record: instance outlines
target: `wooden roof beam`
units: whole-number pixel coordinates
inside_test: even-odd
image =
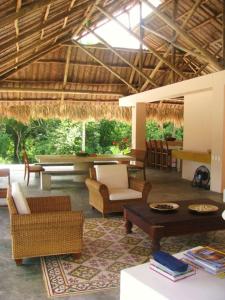
[[[131,89],[135,92],[137,93],[139,91],[135,88],[130,84],[116,72],[114,71],[99,59],[92,53],[88,50],[82,45],[78,43],[78,42],[74,40],[73,42],[88,55],[97,62],[101,65],[106,69],[120,80],[123,82]]]
[[[163,13],[158,10],[157,9],[156,7],[149,2],[145,0],[140,0],[144,3],[150,7],[155,14],[169,26],[177,32],[177,34],[181,35],[183,39],[199,51],[202,55],[206,57],[210,63],[214,66],[216,70],[222,70],[222,68],[221,66],[215,58],[206,50],[200,46],[198,42],[196,42],[193,38],[177,25],[168,17]]]
[[[75,3],[77,0],[71,0],[68,10],[69,13],[70,11],[73,7]],[[68,20],[69,17],[67,15],[64,19],[63,23],[62,28],[63,29],[66,27]],[[58,37],[56,37],[54,41],[55,42],[56,42]]]
[[[184,79],[186,79],[186,78],[182,72],[168,61],[162,56],[153,48],[150,45],[150,44],[145,41],[143,41],[143,45],[148,48],[150,52],[171,69],[175,71],[178,75]],[[105,16],[114,21],[118,24],[125,30],[134,37],[141,42],[142,42],[138,35],[129,29],[119,21],[112,15],[107,12],[102,8],[98,6],[97,5],[97,9],[105,15]]]
[[[71,55],[72,48],[70,47],[67,48],[66,61],[64,73],[63,83],[62,88],[61,101],[65,100],[64,99],[64,94],[63,92],[65,89],[68,77],[69,68]]]
[[[0,61],[1,65],[3,65],[7,64],[12,60],[21,56],[33,50],[38,47],[40,47],[47,43],[51,40],[58,36],[58,37],[64,34],[69,32],[74,26],[75,25],[70,25],[70,26],[63,29],[60,29],[60,31],[53,32],[53,33],[42,39],[42,41],[38,40],[36,43],[32,43],[32,45],[28,45],[27,47],[20,51],[19,52],[10,54]],[[67,41],[69,38],[68,36]]]
[[[193,51],[184,47],[180,45],[175,42],[173,41],[175,40],[170,39],[154,30],[145,26],[146,25],[142,25],[143,29],[144,29],[148,32],[153,34],[154,35],[167,42],[176,48],[184,52],[193,56],[200,57],[205,60],[206,60],[205,56],[203,56],[198,52]]]
[[[22,106],[21,102],[25,103],[23,104],[25,105],[29,103],[36,104],[41,104],[46,105],[46,103],[51,102],[59,102],[59,100],[54,98],[54,99],[49,98],[45,99],[27,99],[29,98],[23,99],[25,98],[21,99],[17,98],[19,99],[0,99],[0,103],[4,103],[7,104],[11,103]],[[106,103],[119,103],[119,100],[117,99],[107,99],[109,100],[101,99],[97,100],[93,99],[65,99],[65,104],[68,102],[87,102]]]
[[[37,80],[39,81],[33,80],[25,79],[19,79],[16,78],[12,79],[7,79],[3,82],[2,82],[0,86],[7,86],[7,84],[10,84],[11,86],[14,84],[20,84],[20,86],[25,87],[40,87],[40,85],[44,85],[42,86],[46,87],[46,85],[55,85],[59,87],[59,89],[62,85],[62,81],[44,80]],[[124,83],[112,83],[96,82],[96,83],[92,81],[93,82],[85,82],[87,83],[81,82],[73,82],[67,81],[67,87],[70,86],[73,88],[77,86],[84,86],[97,88],[102,87],[111,88],[115,88],[115,89],[119,88],[123,91],[125,86]],[[124,94],[122,91],[121,94]]]
[[[50,94],[57,94],[80,95],[86,95],[91,94],[89,95],[109,96],[113,96],[118,97],[123,96],[123,94],[115,92],[99,91],[78,90],[68,90],[54,89],[38,88],[34,88],[14,87],[4,87],[0,86],[0,92],[21,93],[27,93]]]
[[[70,10],[57,15],[49,20],[38,26],[34,27],[33,27],[25,32],[25,33],[4,43],[4,41],[2,40],[0,40],[0,52],[2,52],[8,48],[9,48],[15,45],[14,44],[30,37],[34,34],[35,34],[39,31],[55,24],[62,20],[66,17],[78,12],[79,14],[82,13],[82,8],[86,7],[87,5],[88,0],[78,5]],[[77,21],[72,23],[74,26],[80,24],[80,21],[79,24]]]
[[[12,23],[19,18],[23,17],[29,14],[34,12],[36,10],[40,9],[45,6],[57,0],[40,0],[33,2],[23,7],[18,11],[9,15],[7,15],[1,18],[0,23],[0,28],[4,27]]]
[[[184,28],[189,20],[192,16],[200,4],[202,0],[197,0],[190,10],[184,15],[186,16],[182,23],[181,28]],[[159,70],[163,63],[162,61],[158,61],[160,62],[158,63],[153,71],[150,76],[152,77],[150,78],[154,78],[154,77]],[[170,45],[167,50],[164,54],[163,57],[166,57],[171,53],[172,45]],[[142,87],[141,90],[142,91],[144,91],[147,86],[147,82],[145,82]],[[174,40],[175,42],[178,36],[178,35],[176,32],[176,35],[174,36]]]
[[[19,35],[19,27],[18,20],[17,18],[14,22],[15,29],[16,33],[16,37],[20,36]],[[23,0],[17,0],[16,5],[16,12],[17,12],[21,9],[22,1]],[[16,43],[16,50],[18,53],[19,49],[19,45],[20,44]],[[17,58],[16,60],[16,64],[18,62]]]
[[[48,5],[47,5],[43,20],[43,24],[45,24],[46,20],[47,21],[50,10],[51,4],[50,4]],[[44,36],[44,29],[41,30],[40,40],[42,40]]]
[[[58,47],[61,47],[61,43],[62,43],[68,39],[68,37],[66,37],[61,39],[51,46],[49,46],[49,45],[40,51],[34,54],[32,54],[28,57],[9,68],[8,67],[7,71],[2,71],[4,72],[0,73],[0,81],[1,81],[7,78],[15,73],[21,69],[25,68],[25,67],[34,62],[40,58],[44,55],[54,50]]]
[[[132,69],[131,74],[130,72],[129,83],[132,84],[135,74],[135,69]],[[139,62],[139,57],[140,59],[138,52],[135,57],[134,65],[137,66]]]
[[[87,9],[85,13],[84,14],[85,18],[84,19],[78,28],[72,32],[72,33],[75,37],[79,35],[83,27],[89,20],[89,19],[94,12],[95,10],[95,6],[99,4],[102,1],[100,0],[95,0],[95,2],[91,4],[90,5]]]
[[[107,48],[108,48],[117,56],[125,63],[129,66],[144,78],[145,78],[145,80],[149,82],[152,86],[157,87],[157,84],[152,80],[144,73],[134,65],[131,63],[125,58],[116,50],[108,43],[101,37],[92,30],[89,28],[86,29],[93,34],[96,38],[104,44],[105,44]]]

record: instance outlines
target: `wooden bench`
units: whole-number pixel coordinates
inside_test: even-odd
[[[42,191],[43,190],[50,190],[51,188],[51,176],[57,176],[74,175],[88,175],[88,172],[85,170],[59,170],[55,169],[57,170],[48,170],[41,172],[41,177],[40,182]]]

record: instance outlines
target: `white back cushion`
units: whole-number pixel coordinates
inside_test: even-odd
[[[107,189],[118,188],[122,188],[127,189],[128,187],[128,177],[127,166],[124,164],[120,164],[116,165],[97,165],[95,166],[96,172],[96,180],[104,184],[109,188]]]
[[[14,200],[14,202],[18,212],[18,214],[31,214],[31,212],[29,206],[25,197],[22,191],[20,184],[16,182],[12,183],[12,196]]]

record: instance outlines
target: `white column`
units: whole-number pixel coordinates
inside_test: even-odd
[[[146,137],[146,104],[144,103],[135,103],[137,104],[133,107],[132,108],[132,148],[134,149],[138,149],[145,150],[146,148],[146,143],[145,145]]]
[[[212,142],[211,165],[211,191],[222,192],[225,187],[225,93],[224,80],[223,76],[217,76],[213,86],[213,90],[212,123]]]

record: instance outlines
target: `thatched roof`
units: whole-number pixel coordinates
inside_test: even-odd
[[[0,110],[2,116],[11,116],[26,122],[30,117],[35,118],[42,117],[46,118],[51,117],[69,118],[75,120],[80,120],[105,117],[112,119],[130,120],[130,109],[118,107],[118,100],[120,96],[130,94],[190,78],[214,72],[223,68],[223,24],[222,20],[223,12],[223,0],[202,1],[204,0],[188,1],[178,0],[175,8],[174,1],[165,1],[149,16],[143,22],[144,26],[143,39],[146,49],[142,51],[127,49],[111,49],[102,41],[98,45],[90,46],[82,46],[72,40],[72,36],[80,37],[86,30],[86,26],[93,29],[99,22],[107,19],[106,15],[110,16],[123,12],[136,4],[138,0],[44,0],[23,0],[11,1],[0,0]],[[182,123],[182,104],[168,103],[151,104],[148,108],[148,118],[153,118],[160,121],[167,120],[173,120],[178,123]],[[140,30],[138,28],[133,30],[134,34],[138,35]]]
[[[95,101],[96,102],[74,102],[66,101],[62,104],[61,101],[55,101],[54,105],[52,105],[52,101],[35,101],[25,102],[21,101],[17,101],[12,103],[10,101],[7,105],[0,103],[0,115],[7,117],[12,117],[24,123],[29,123],[30,119],[47,119],[51,118],[68,119],[76,121],[99,120],[103,118],[110,120],[118,120],[127,122],[131,121],[131,107],[119,107],[117,102],[108,103]],[[179,127],[183,125],[183,105],[179,104],[159,103],[151,103],[147,105],[147,120],[154,120],[160,123],[171,121]]]

